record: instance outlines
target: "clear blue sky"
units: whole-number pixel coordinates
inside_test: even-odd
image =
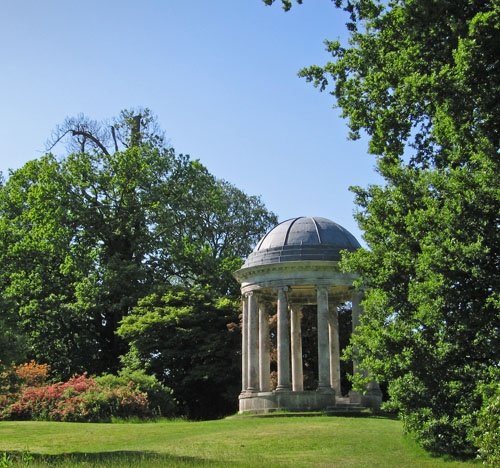
[[[374,170],[374,157],[367,154],[367,141],[348,142],[346,124],[332,107],[333,99],[296,76],[302,66],[328,61],[322,40],[345,37],[344,18],[329,0],[311,0],[285,14],[278,5],[267,7],[259,0],[89,0],[83,2],[64,0],[18,0],[3,2],[0,20],[0,169],[4,174],[43,154],[46,140],[55,126],[67,117],[83,113],[97,120],[113,117],[123,108],[141,106],[150,108],[157,114],[171,144],[177,151],[201,160],[215,176],[229,181],[249,194],[261,196],[266,206],[277,214],[280,220],[302,215],[324,216],[340,223],[360,239],[361,235],[352,216],[355,208],[348,186],[374,183],[380,181]]]

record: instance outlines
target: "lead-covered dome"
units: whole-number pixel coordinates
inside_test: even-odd
[[[352,234],[340,225],[328,219],[320,217],[297,217],[283,222],[279,224],[265,235],[247,259],[243,268],[261,265],[293,261],[312,260],[335,261],[340,260],[340,250],[356,251],[361,246]]]

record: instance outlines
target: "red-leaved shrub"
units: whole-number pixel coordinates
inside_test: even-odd
[[[125,387],[113,389],[95,387],[83,393],[66,398],[60,399],[57,404],[50,413],[50,419],[64,421],[85,421],[89,422],[108,421],[113,417],[123,418],[134,417],[142,418],[152,416],[148,406],[148,400],[146,394],[133,389],[130,387]]]
[[[96,379],[85,374],[74,376],[66,382],[61,382],[48,385],[19,386],[17,392],[6,394],[0,394],[0,419],[25,420],[45,420],[64,421],[101,422],[110,421],[113,417],[120,418],[147,418],[158,414],[157,407],[160,395],[164,394],[165,403],[162,408],[168,408],[170,415],[174,414],[175,401],[171,395],[170,390],[165,388],[158,383],[155,378],[138,371],[130,375],[130,381],[123,372],[120,376],[107,375]],[[150,392],[155,400],[154,407],[150,403],[148,396]],[[33,378],[30,382],[39,384],[39,379]],[[31,370],[35,367],[32,362],[27,364]],[[26,371],[24,375],[32,375]]]
[[[49,420],[54,419],[53,414],[59,402],[83,393],[96,386],[95,381],[84,374],[80,376],[75,376],[66,382],[62,383],[56,383],[51,385],[35,387],[23,387],[20,392],[15,402],[13,403],[4,410],[4,418],[13,419],[20,419]]]

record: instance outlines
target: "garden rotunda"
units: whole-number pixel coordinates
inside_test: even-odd
[[[348,399],[341,396],[339,333],[337,306],[347,301],[352,302],[352,323],[354,329],[360,319],[360,294],[352,285],[357,275],[342,273],[338,267],[341,250],[353,251],[361,247],[355,237],[343,227],[330,220],[319,217],[299,217],[282,222],[265,235],[240,269],[233,273],[241,285],[243,306],[242,335],[242,388],[239,398],[239,412],[262,412],[279,409],[295,411],[322,410],[334,407],[340,402],[375,407],[380,407],[381,394],[377,384],[373,382],[363,396],[351,391]],[[318,384],[316,390],[304,391],[301,328],[301,310],[306,305],[316,305],[317,311]],[[277,385],[273,391],[270,375],[270,346],[269,317],[277,312]]]

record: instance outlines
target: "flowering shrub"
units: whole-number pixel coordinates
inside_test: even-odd
[[[49,370],[49,366],[45,364],[38,364],[34,361],[33,361],[15,366],[4,367],[0,373],[0,412],[10,399],[20,392],[20,388],[28,386],[33,387],[44,385],[47,379]]]
[[[156,379],[141,372],[136,372],[135,379],[128,379],[123,373],[119,376],[105,376],[97,378],[90,377],[85,374],[73,377],[66,382],[62,382],[40,386],[22,386],[16,394],[0,395],[0,419],[19,419],[91,422],[110,421],[113,417],[122,418],[134,417],[146,418],[159,414],[148,398],[148,391],[158,401],[163,401],[163,408],[169,408],[169,416],[174,415],[175,403],[169,390],[159,384]],[[163,400],[159,399],[163,393]]]
[[[50,414],[52,420],[89,422],[110,421],[112,417],[124,418],[131,417],[136,417],[143,418],[152,416],[148,404],[147,395],[128,386],[112,389],[95,387],[85,393],[60,400]]]
[[[41,385],[45,383],[47,379],[49,371],[49,366],[46,364],[39,364],[32,360],[32,361],[14,367],[14,372],[17,377],[22,384],[29,386],[37,386]]]
[[[9,396],[7,395],[0,394],[0,419],[2,419],[1,416],[5,410],[5,409],[11,402]]]
[[[17,366],[4,367],[0,373],[0,416],[4,411],[12,402],[18,398],[22,388],[28,387],[36,387],[44,384],[48,376],[49,366],[44,364],[38,364],[34,360]]]
[[[66,382],[62,383],[57,383],[46,386],[32,387],[34,386],[23,387],[16,399],[17,400],[4,410],[4,418],[13,419],[57,419],[54,412],[60,402],[69,399],[85,392],[92,388],[96,385],[94,380],[85,374],[79,376],[75,376]]]

